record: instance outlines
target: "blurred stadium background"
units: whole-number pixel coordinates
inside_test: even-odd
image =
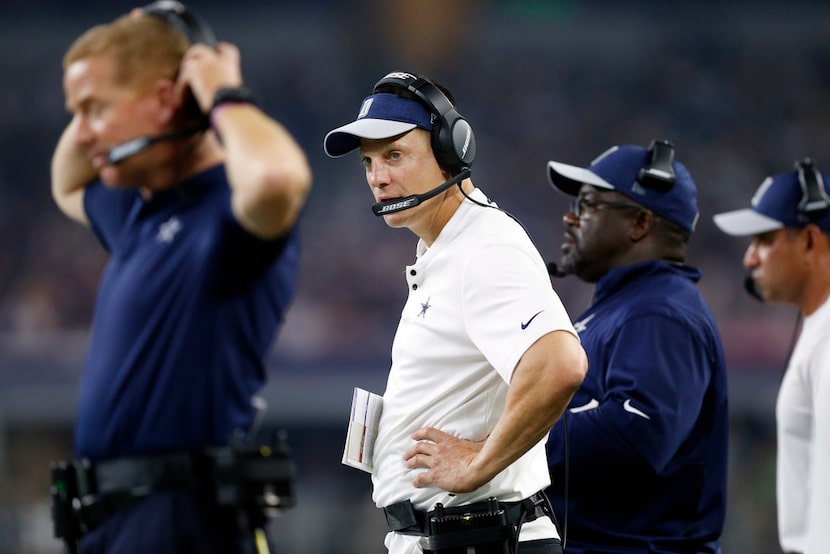
[[[331,161],[322,152],[322,138],[329,129],[352,119],[373,83],[391,69],[410,69],[430,76],[451,88],[476,132],[479,150],[472,180],[503,207],[522,219],[546,258],[557,259],[566,199],[550,190],[545,178],[548,159],[584,164],[610,145],[670,138],[698,184],[701,218],[691,244],[690,262],[703,268],[702,288],[717,317],[729,362],[732,428],[730,483],[724,553],[777,553],[774,494],[774,399],[797,321],[793,308],[761,305],[743,293],[741,259],[746,242],[723,236],[712,224],[713,213],[743,206],[766,174],[788,170],[797,158],[812,155],[823,170],[830,171],[830,130],[826,92],[830,78],[830,5],[817,0],[701,0],[690,2],[583,0],[320,0],[244,1],[194,0],[188,5],[207,19],[221,39],[236,43],[242,51],[244,75],[266,111],[287,125],[307,151],[315,172],[315,185],[303,223],[305,248],[301,287],[270,360],[271,382],[263,394],[270,406],[265,425],[285,429],[299,462],[298,505],[273,523],[281,553],[382,552],[383,516],[371,503],[369,476],[340,464],[352,386],[383,392],[393,332],[406,291],[401,267],[414,258],[415,237],[405,230],[390,230],[370,213],[371,198],[356,157]],[[75,393],[84,354],[96,283],[106,258],[90,233],[62,218],[48,196],[51,151],[68,118],[63,104],[61,59],[70,42],[91,25],[111,20],[137,4],[120,0],[5,2],[0,10],[0,191],[0,554],[60,553],[60,544],[50,537],[48,460],[70,457]],[[553,282],[573,317],[589,302],[591,288],[571,277]]]

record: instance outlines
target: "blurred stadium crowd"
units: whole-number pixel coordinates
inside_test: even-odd
[[[406,292],[401,268],[414,258],[414,235],[387,227],[370,213],[371,198],[356,156],[332,161],[321,152],[325,131],[351,119],[374,82],[391,69],[412,69],[449,86],[476,133],[479,150],[472,181],[523,222],[546,257],[557,259],[567,201],[546,184],[545,163],[551,159],[584,165],[610,145],[669,138],[697,182],[701,215],[688,260],[703,269],[702,287],[720,325],[732,376],[734,474],[724,552],[776,552],[771,438],[772,396],[794,332],[795,311],[757,303],[743,293],[741,259],[746,243],[721,235],[712,222],[712,214],[742,206],[767,174],[789,170],[796,159],[812,155],[820,168],[830,173],[830,105],[825,94],[830,80],[830,7],[819,2],[664,2],[422,0],[398,4],[387,0],[323,0],[234,3],[195,0],[189,4],[210,22],[220,38],[236,43],[242,52],[245,77],[264,109],[288,126],[308,152],[315,174],[314,189],[303,221],[304,257],[300,290],[273,355],[273,381],[302,369],[307,379],[345,378],[357,386],[364,377],[382,383],[395,324]],[[53,146],[68,119],[63,106],[60,58],[71,40],[92,24],[111,19],[133,7],[131,2],[78,2],[39,2],[37,7],[1,8],[0,39],[0,198],[0,398],[10,399],[17,387],[36,386],[45,393],[35,424],[0,404],[0,477],[17,485],[0,485],[0,552],[58,552],[40,513],[33,539],[18,506],[47,502],[45,455],[66,452],[71,419],[41,417],[48,410],[50,385],[76,382],[97,282],[106,257],[90,233],[65,220],[50,201],[49,162]],[[371,510],[367,478],[338,467],[343,428],[339,420],[322,422],[310,416],[319,434],[298,426],[296,447],[310,469],[294,522],[324,516],[343,503],[360,503],[350,526]],[[362,545],[309,544],[300,525],[290,525],[298,537],[285,541],[285,552],[380,551],[382,527],[372,528]],[[553,282],[574,317],[590,299],[590,288],[570,277]],[[326,493],[339,494],[333,509]]]

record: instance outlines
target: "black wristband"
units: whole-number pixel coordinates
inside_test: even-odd
[[[211,108],[211,112],[223,103],[235,103],[256,104],[255,98],[252,92],[246,86],[240,86],[238,87],[224,87],[220,88],[215,92]]]

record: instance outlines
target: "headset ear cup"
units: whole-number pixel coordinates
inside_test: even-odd
[[[440,167],[452,174],[457,174],[458,166],[452,143],[452,133],[451,128],[442,118],[437,118],[434,122],[434,126],[431,139],[433,152]]]
[[[457,159],[460,161],[461,169],[471,167],[475,159],[476,151],[476,143],[474,134],[471,125],[464,119],[459,117],[452,130],[452,138]]]
[[[469,169],[474,161],[476,147],[475,138],[471,127],[466,120],[453,110],[453,111],[436,120],[436,126],[433,132],[433,149],[440,166],[453,175],[457,175],[465,168]]]
[[[674,147],[672,143],[666,140],[653,140],[650,145],[648,150],[649,154],[649,160],[646,166],[641,169],[638,176],[639,183],[648,188],[651,188],[661,192],[668,192],[675,183],[677,178],[673,167],[674,157]]]
[[[823,177],[816,167],[812,159],[808,158],[796,162],[795,166],[802,191],[802,197],[798,205],[799,215],[799,219],[805,222],[815,221],[822,218],[830,208],[830,198],[825,189]]]

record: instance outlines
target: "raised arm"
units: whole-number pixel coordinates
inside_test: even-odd
[[[226,169],[232,190],[232,210],[240,224],[251,233],[264,239],[275,238],[287,232],[295,222],[303,207],[311,184],[311,171],[304,153],[289,132],[280,124],[269,117],[253,104],[228,102],[214,106],[214,98],[217,90],[224,87],[236,87],[242,84],[239,66],[239,53],[237,47],[221,42],[216,50],[202,45],[194,45],[188,52],[183,62],[182,82],[191,88],[203,110],[211,113],[211,122],[223,145]]]
[[[97,174],[84,153],[75,143],[75,137],[78,119],[74,117],[61,135],[53,155],[51,166],[51,189],[54,200],[63,213],[72,219],[85,225],[89,224],[83,205],[83,194],[86,186],[94,180]]]

